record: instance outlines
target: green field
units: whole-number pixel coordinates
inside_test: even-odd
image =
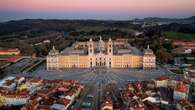
[[[195,34],[190,34],[175,32],[163,32],[163,33],[166,37],[166,38],[178,40],[195,40]]]
[[[0,61],[3,61],[11,57],[10,55],[0,55]]]

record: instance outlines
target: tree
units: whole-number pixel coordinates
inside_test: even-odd
[[[19,41],[18,44],[18,48],[21,50],[22,54],[28,55],[32,55],[34,52],[34,50],[32,46],[26,42],[24,41]]]
[[[169,63],[173,60],[173,56],[171,55],[172,54],[166,51],[168,50],[162,47],[160,47],[156,52],[156,54],[157,58],[160,63]]]
[[[3,78],[5,75],[4,71],[1,67],[0,69],[0,78]]]

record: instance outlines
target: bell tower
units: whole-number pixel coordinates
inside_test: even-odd
[[[90,38],[88,45],[88,55],[93,55],[94,53],[94,44],[92,38]]]
[[[110,68],[112,67],[112,63],[113,49],[113,43],[111,38],[109,38],[109,40],[107,44],[107,57],[108,55],[107,60],[107,67]]]
[[[113,43],[111,38],[109,38],[107,50],[108,55],[113,55]]]
[[[94,44],[92,39],[91,37],[88,43],[88,52],[89,60],[88,58],[89,66],[91,69],[94,65],[94,57],[93,59],[94,53]]]
[[[148,44],[147,49],[146,48],[144,53],[143,60],[143,68],[146,69],[155,69],[156,67],[156,57],[152,50],[150,48]]]
[[[47,56],[46,60],[47,62],[47,70],[55,70],[59,69],[59,51],[55,49],[54,45],[52,49]]]

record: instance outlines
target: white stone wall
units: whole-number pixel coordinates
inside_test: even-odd
[[[58,55],[54,56],[47,56],[47,70],[59,69],[59,59]]]
[[[156,57],[152,55],[153,56],[145,55],[144,54],[143,61],[143,68],[146,68],[144,69],[149,68],[156,68]]]

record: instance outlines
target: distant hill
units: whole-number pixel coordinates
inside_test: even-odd
[[[183,18],[164,18],[154,17],[150,17],[142,19],[137,19],[134,21],[143,22],[159,22],[174,23],[189,24],[195,23],[195,16],[191,16],[193,17]]]
[[[16,34],[21,36],[22,35],[28,35],[28,33],[36,33],[34,34],[48,32],[52,31],[63,32],[78,32],[76,31],[82,32],[82,31],[86,32],[90,32],[97,31],[97,32],[111,29],[119,29],[117,30],[132,32],[130,31],[136,30],[140,31],[142,30],[140,25],[136,25],[131,23],[129,19],[129,21],[120,21],[104,20],[106,21],[100,20],[58,20],[52,19],[54,20],[48,19],[50,20],[44,19],[25,19],[23,20],[11,21],[0,23],[0,36],[5,35]],[[180,18],[182,19],[176,18],[166,18],[150,17],[142,19],[137,19],[133,21],[142,22],[155,22],[169,24],[173,23],[184,24],[191,24],[195,25],[195,16],[191,16],[193,17],[185,18]],[[172,25],[171,25],[167,27],[169,28],[170,27],[177,28],[176,26]]]
[[[117,28],[129,30],[131,29],[135,29],[136,30],[140,28],[136,26],[129,23],[131,22],[127,21],[109,21],[91,20],[58,20],[36,19],[23,19],[25,20],[12,21],[1,23],[0,24],[0,35],[3,35],[17,32],[38,31],[42,32],[47,31],[69,32],[74,31],[100,31],[108,29]]]

